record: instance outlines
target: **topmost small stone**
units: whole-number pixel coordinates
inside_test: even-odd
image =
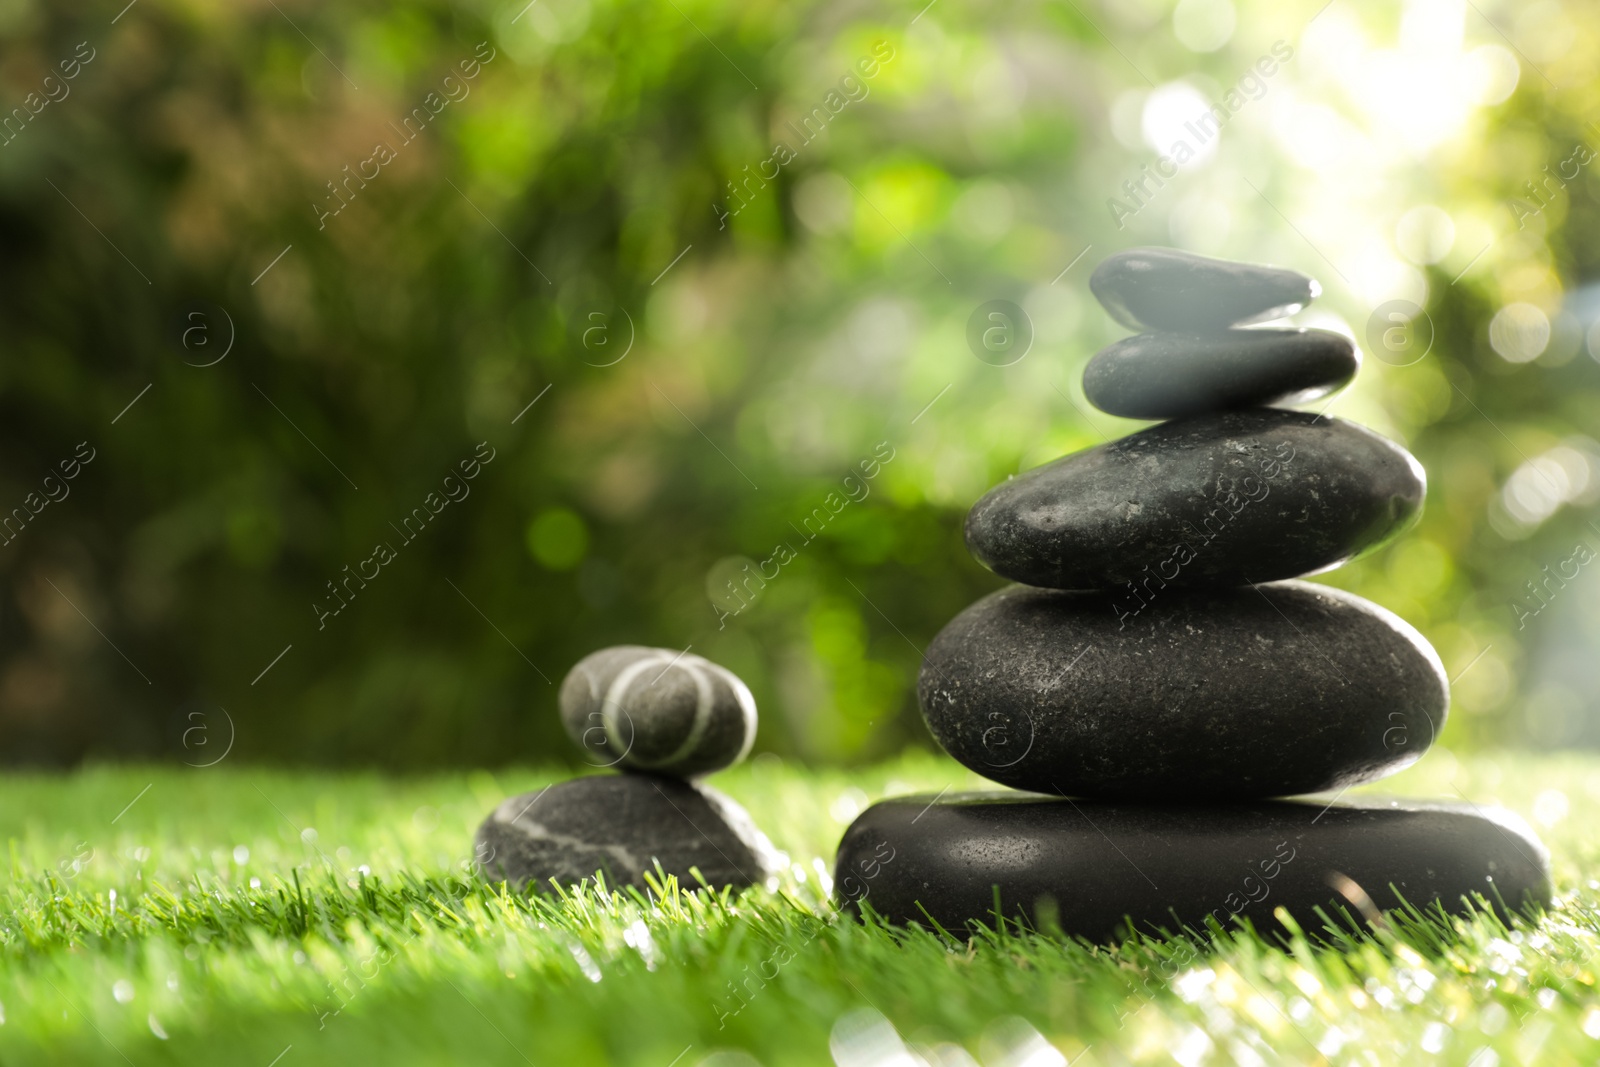
[[[581,659],[564,678],[559,694],[560,717],[569,736],[591,756],[590,765],[685,778],[708,774],[739,762],[748,754],[758,726],[755,700],[746,685],[728,669],[687,651],[627,645],[603,649]]]
[[[1091,291],[1117,322],[1139,330],[1203,332],[1275,319],[1299,311],[1321,292],[1319,284],[1309,276],[1284,268],[1219,260],[1171,248],[1147,247],[1118,252],[1104,259],[1089,278]]]

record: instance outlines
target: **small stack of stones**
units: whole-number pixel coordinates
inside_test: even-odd
[[[1225,262],[1167,249],[1138,249],[1108,257],[1090,279],[1094,294],[1118,322],[1145,331],[1100,351],[1085,368],[1085,395],[1109,414],[1169,421],[1014,477],[982,497],[966,519],[968,549],[993,572],[1017,582],[961,612],[929,645],[919,680],[919,702],[934,737],[957,761],[1016,792],[890,799],[867,810],[844,835],[836,883],[871,865],[870,905],[893,922],[933,921],[949,930],[1016,917],[1094,940],[1246,919],[1266,931],[1282,906],[1308,931],[1321,928],[1318,911],[1372,920],[1403,904],[1462,913],[1483,900],[1503,917],[1550,900],[1547,852],[1512,814],[1438,804],[1268,800],[1371,782],[1414,762],[1433,741],[1448,709],[1448,681],[1435,651],[1412,626],[1375,604],[1333,588],[1289,579],[1334,568],[1387,542],[1419,517],[1425,486],[1422,468],[1401,446],[1347,421],[1270,406],[1319,398],[1350,382],[1360,362],[1351,341],[1329,330],[1240,327],[1296,313],[1320,292],[1315,280],[1288,269]]]
[[[747,686],[729,670],[689,652],[620,645],[591,654],[574,665],[562,684],[558,701],[564,728],[595,765],[618,769],[625,773],[584,777],[506,799],[481,824],[476,837],[476,858],[487,877],[541,890],[576,885],[599,874],[608,888],[647,887],[646,874],[675,875],[682,886],[743,887],[767,880],[781,858],[738,803],[693,778],[734,765],[748,754],[757,730],[757,707]]]

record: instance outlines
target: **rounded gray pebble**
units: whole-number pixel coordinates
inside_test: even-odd
[[[1348,337],[1330,330],[1293,328],[1258,328],[1197,334],[1147,333],[1126,338],[1101,350],[1089,362],[1082,377],[1085,396],[1096,407],[1113,415],[1140,419],[1167,419],[1251,406],[1303,403],[1323,397],[1350,382],[1360,367],[1360,355]]]
[[[1321,293],[1316,280],[1287,268],[1220,260],[1172,248],[1143,247],[1112,254],[1099,264],[1088,282],[1093,293],[1116,321],[1132,328],[1162,331],[1206,331],[1266,321],[1298,312]]]
[[[757,730],[757,712],[752,693],[734,673],[699,656],[683,651],[636,646],[617,646],[596,652],[579,661],[564,679],[558,699],[565,731],[587,753],[591,765],[685,777],[705,774],[736,764],[747,755]]]
[[[649,774],[588,776],[506,799],[483,821],[476,835],[476,859],[485,877],[548,893],[552,882],[569,887],[601,875],[609,889],[647,888],[646,878],[660,865],[661,873],[677,877],[683,888],[696,889],[702,879],[713,888],[739,888],[762,883],[779,868],[783,859],[739,804],[708,786]]]

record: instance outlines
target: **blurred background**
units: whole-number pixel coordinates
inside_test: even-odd
[[[862,761],[929,741],[912,696],[920,649],[957,610],[1001,583],[965,554],[959,524],[974,499],[1005,476],[1138,428],[1087,408],[1078,377],[1093,351],[1124,334],[1088,296],[1087,275],[1107,253],[1146,243],[1286,265],[1318,277],[1324,296],[1296,321],[1349,331],[1367,352],[1363,373],[1331,410],[1406,443],[1431,475],[1425,519],[1400,542],[1320,579],[1372,598],[1420,627],[1457,681],[1443,745],[1600,746],[1600,304],[1599,20],[1582,3],[1432,0],[834,3],[142,0],[68,5],[0,2],[0,763],[57,765],[110,758],[420,767],[578,760],[558,729],[555,688],[576,658],[612,642],[688,647],[741,673],[763,709],[758,749],[813,762]],[[995,299],[1023,309],[999,349],[968,345],[969,319]]]

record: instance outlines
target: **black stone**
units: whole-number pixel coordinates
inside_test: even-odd
[[[1159,592],[1143,609],[1130,597],[1009,587],[979,601],[951,620],[927,648],[917,694],[932,734],[955,759],[995,782],[1043,793],[1147,801],[1204,801],[1293,795],[1340,788],[1381,777],[1414,762],[1432,743],[1448,709],[1448,684],[1442,665],[1424,638],[1397,616],[1348,592],[1294,580],[1243,589]]]
[[[1106,257],[1092,273],[1089,285],[1095,296],[1117,321],[1132,328],[1165,331],[1208,331],[1278,318],[1299,311],[1321,292],[1317,282],[1304,274],[1283,268],[1219,260],[1169,248],[1135,248]]]
[[[699,886],[690,869],[695,867],[711,886],[741,888],[764,881],[779,864],[774,848],[737,803],[707,786],[671,778],[634,774],[582,778],[506,799],[483,821],[476,835],[476,857],[486,877],[548,892],[551,879],[566,887],[603,873],[608,888],[646,887],[644,875],[657,865],[690,890]]]
[[[590,755],[591,765],[686,777],[713,772],[741,761],[747,753],[757,731],[757,709],[746,684],[726,669],[688,651],[617,645],[594,653],[580,660],[565,677],[558,697],[562,721],[569,736]]]
[[[1143,419],[1165,419],[1252,406],[1302,403],[1322,397],[1347,384],[1359,369],[1360,357],[1353,343],[1345,336],[1325,329],[1260,328],[1197,334],[1149,333],[1128,337],[1098,352],[1084,369],[1083,386],[1088,401],[1112,415]]]
[[[1116,588],[1132,582],[1151,585],[1236,585],[1292,577],[1329,569],[1376,548],[1406,528],[1420,514],[1426,479],[1418,462],[1400,446],[1358,425],[1297,411],[1252,409],[1166,422],[1096,448],[1069,455],[1000,484],[975,503],[966,521],[966,544],[978,560],[1002,576],[1031,585],[1071,589]]]
[[[1348,929],[1402,906],[1467,915],[1481,897],[1503,921],[1551,901],[1547,851],[1514,814],[1459,806],[1397,801],[1369,803],[1265,802],[1226,806],[1110,804],[1004,793],[905,797],[880,802],[861,814],[845,833],[838,851],[835,890],[843,905],[859,911],[862,901],[896,924],[935,922],[950,933],[965,934],[970,922],[996,926],[996,900],[1006,921],[1022,918],[1037,928],[1106,943],[1128,934],[1206,930],[1208,915],[1226,927],[1237,916],[1265,934],[1286,934],[1273,912],[1280,906],[1311,936],[1321,936],[1325,923],[1317,908]]]

